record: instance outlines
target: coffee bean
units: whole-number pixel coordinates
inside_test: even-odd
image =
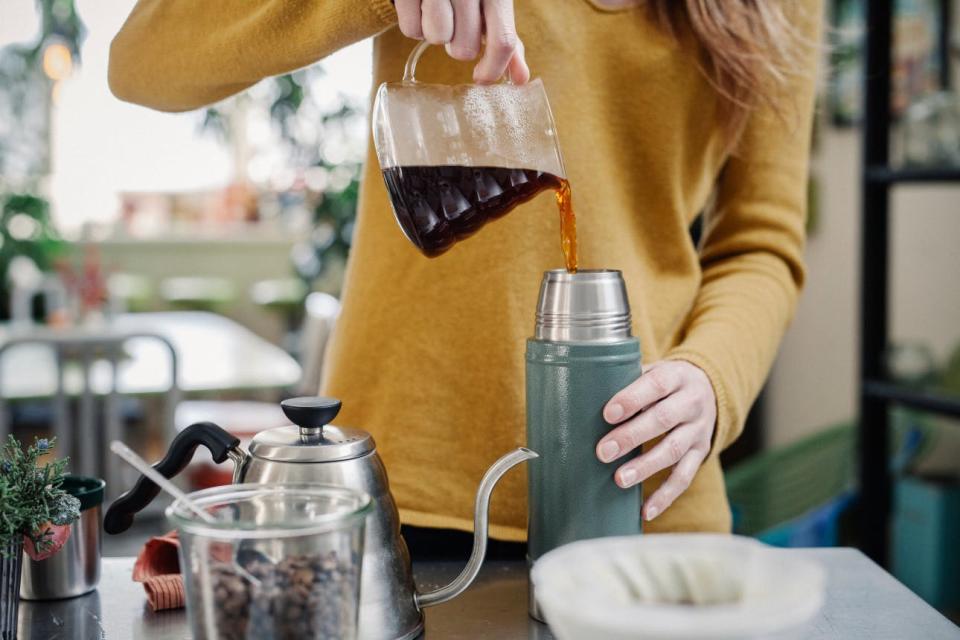
[[[238,572],[233,563],[214,563],[209,572],[211,583],[206,591],[200,586],[201,572],[194,572],[194,594],[212,593],[217,639],[258,640],[303,640],[307,638],[341,638],[355,633],[356,609],[360,557],[356,553],[344,558],[335,553],[290,555],[273,564],[266,556],[254,549],[244,549],[235,559],[257,582]],[[193,615],[205,615],[197,602],[198,609]],[[201,624],[194,628],[206,628]]]
[[[313,570],[305,568],[300,568],[293,575],[293,582],[296,584],[308,587],[313,584],[315,574]]]

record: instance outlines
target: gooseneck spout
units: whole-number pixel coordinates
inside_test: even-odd
[[[487,547],[488,531],[489,502],[492,491],[503,475],[513,467],[528,460],[539,457],[537,453],[529,449],[521,447],[506,454],[499,459],[490,467],[481,480],[476,496],[474,520],[474,540],[471,554],[463,571],[449,584],[433,591],[416,595],[417,606],[421,608],[442,603],[454,598],[467,589],[479,573],[484,560]]]

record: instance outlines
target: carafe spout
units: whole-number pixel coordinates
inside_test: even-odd
[[[467,589],[479,573],[485,557],[488,536],[489,502],[494,488],[503,475],[513,467],[528,460],[539,457],[537,453],[529,449],[520,447],[504,455],[491,466],[481,480],[476,497],[474,519],[474,540],[471,554],[464,569],[451,583],[433,591],[416,595],[417,606],[421,608],[442,603],[454,598]]]

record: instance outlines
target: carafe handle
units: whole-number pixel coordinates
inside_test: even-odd
[[[240,440],[214,423],[208,422],[200,422],[189,426],[175,437],[163,459],[152,467],[165,477],[172,478],[185,468],[192,458],[197,447],[203,445],[209,450],[214,461],[222,464],[229,456],[235,463],[241,460],[243,456],[239,451]],[[116,499],[107,510],[104,519],[104,529],[107,533],[114,534],[122,533],[132,525],[136,514],[144,509],[159,493],[160,489],[154,482],[145,477],[141,476],[133,488]]]
[[[422,40],[413,49],[407,59],[404,70],[403,83],[416,83],[415,72],[417,63],[424,52],[430,45],[429,41]]]
[[[422,55],[431,44],[427,41],[422,39],[414,48],[409,55],[404,67],[404,75],[402,81],[405,84],[417,84],[415,76],[416,67]],[[503,82],[512,84],[508,69],[505,75]]]

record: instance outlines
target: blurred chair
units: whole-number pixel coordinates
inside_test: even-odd
[[[160,292],[162,299],[172,307],[183,310],[219,311],[233,302],[235,298],[235,288],[232,282],[225,278],[209,276],[191,276],[189,277],[172,277],[163,280],[160,285]]]
[[[303,369],[303,377],[299,386],[300,392],[306,395],[313,395],[318,392],[326,349],[340,313],[341,307],[340,301],[332,295],[321,292],[313,292],[307,296],[305,303],[305,317],[299,342],[298,357]]]
[[[18,346],[37,345],[50,349],[54,354],[55,386],[52,396],[53,411],[52,428],[59,454],[72,456],[71,470],[75,473],[98,476],[106,480],[108,496],[118,495],[122,477],[120,459],[106,454],[108,442],[123,438],[123,414],[118,387],[119,362],[125,357],[124,344],[131,339],[144,338],[159,341],[169,353],[171,366],[171,383],[165,394],[165,409],[161,424],[165,439],[173,434],[175,408],[179,398],[178,379],[178,360],[174,346],[165,336],[149,333],[125,333],[37,329],[19,335],[13,334],[0,345],[0,366],[6,355]],[[2,365],[0,368],[0,438],[5,439],[9,429],[7,400],[3,392]],[[97,419],[97,401],[101,397],[103,401],[102,419]],[[71,410],[70,402],[74,397],[78,401],[76,414]],[[102,375],[104,365],[108,370],[107,375]]]

